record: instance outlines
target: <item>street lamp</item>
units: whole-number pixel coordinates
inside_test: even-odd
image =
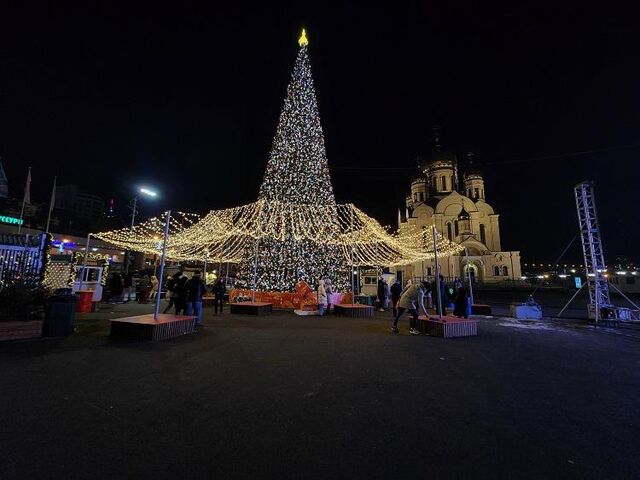
[[[131,228],[133,228],[137,211],[137,202],[139,194],[142,194],[147,196],[153,198],[157,197],[157,192],[144,187],[138,188],[138,194],[135,195],[133,199],[132,213]]]
[[[134,196],[133,200],[132,209],[131,228],[133,229],[135,221],[137,210],[137,201],[140,194],[153,198],[157,197],[158,193],[150,189],[143,187],[138,188],[138,193]],[[129,259],[125,257],[125,273],[129,273]]]

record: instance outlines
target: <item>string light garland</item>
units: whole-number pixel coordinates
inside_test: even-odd
[[[257,201],[243,206],[212,211],[202,217],[193,214],[179,213],[172,218],[166,256],[174,260],[202,260],[206,256],[214,261],[238,263],[237,287],[253,288],[255,267],[256,290],[279,291],[292,291],[301,279],[313,284],[320,278],[330,278],[337,289],[346,290],[349,284],[350,266],[388,266],[408,264],[434,258],[432,230],[410,227],[393,234],[352,204],[337,204],[333,192],[307,49],[308,39],[303,31],[297,57]],[[97,238],[126,249],[157,254],[164,227],[165,216],[153,218],[135,227],[93,234]],[[438,255],[444,257],[461,252],[464,248],[437,234]]]

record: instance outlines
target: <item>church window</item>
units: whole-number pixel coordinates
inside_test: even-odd
[[[484,244],[486,245],[486,234],[485,227],[484,223],[479,225],[480,229],[480,241]]]
[[[431,276],[432,274],[432,269],[431,267],[427,267],[427,276]]]
[[[447,223],[447,236],[450,241],[452,240],[452,228],[451,223]]]
[[[484,198],[484,190],[482,189],[481,188],[480,193],[481,198]]]
[[[414,192],[413,197],[414,202],[417,202],[417,194],[415,193]]]
[[[447,190],[447,184],[446,177],[444,176],[441,177],[442,185],[442,191]]]
[[[494,266],[494,276],[500,276],[500,267],[498,266]]]
[[[471,192],[472,192],[470,188],[467,190],[467,195],[470,199],[471,197]]]
[[[502,269],[502,275],[507,276],[509,275],[507,266],[503,266]]]
[[[454,224],[455,237],[458,237],[459,235],[459,224],[457,220],[456,221],[455,219]]]
[[[474,190],[474,198],[479,198],[479,190],[480,189],[476,188]]]
[[[419,192],[419,199],[420,201],[424,201],[424,197],[423,194],[424,196],[423,192]]]

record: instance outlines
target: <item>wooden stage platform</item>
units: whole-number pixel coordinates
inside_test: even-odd
[[[450,316],[443,316],[443,321],[437,316],[428,316],[430,317],[420,316],[418,320],[418,330],[426,334],[437,337],[448,338],[452,338],[473,336],[477,336],[477,321],[472,319],[467,319]]]
[[[374,315],[374,308],[375,307],[361,304],[335,304],[334,307],[334,314],[344,316],[355,318],[372,318]]]
[[[257,315],[257,316],[269,314],[273,311],[273,304],[264,302],[234,302],[229,304],[231,313],[234,314]]]
[[[110,337],[115,340],[138,341],[157,341],[180,336],[195,332],[195,328],[196,316],[185,316],[166,314],[159,314],[157,321],[152,314],[138,316],[121,318],[110,320],[111,324]]]

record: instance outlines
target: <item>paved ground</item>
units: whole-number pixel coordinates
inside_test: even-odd
[[[278,313],[263,318],[207,314],[204,327],[197,334],[158,344],[111,344],[106,337],[108,318],[126,314],[118,307],[119,312],[91,314],[79,321],[79,333],[66,339],[0,345],[0,479],[99,478],[358,478],[625,479],[640,478],[640,343],[638,339],[545,323],[517,323],[506,320],[482,320],[477,338],[449,340],[408,336],[405,323],[401,336],[388,334],[389,314],[377,314],[375,320],[307,317]],[[148,311],[150,306],[131,306],[129,310]]]

